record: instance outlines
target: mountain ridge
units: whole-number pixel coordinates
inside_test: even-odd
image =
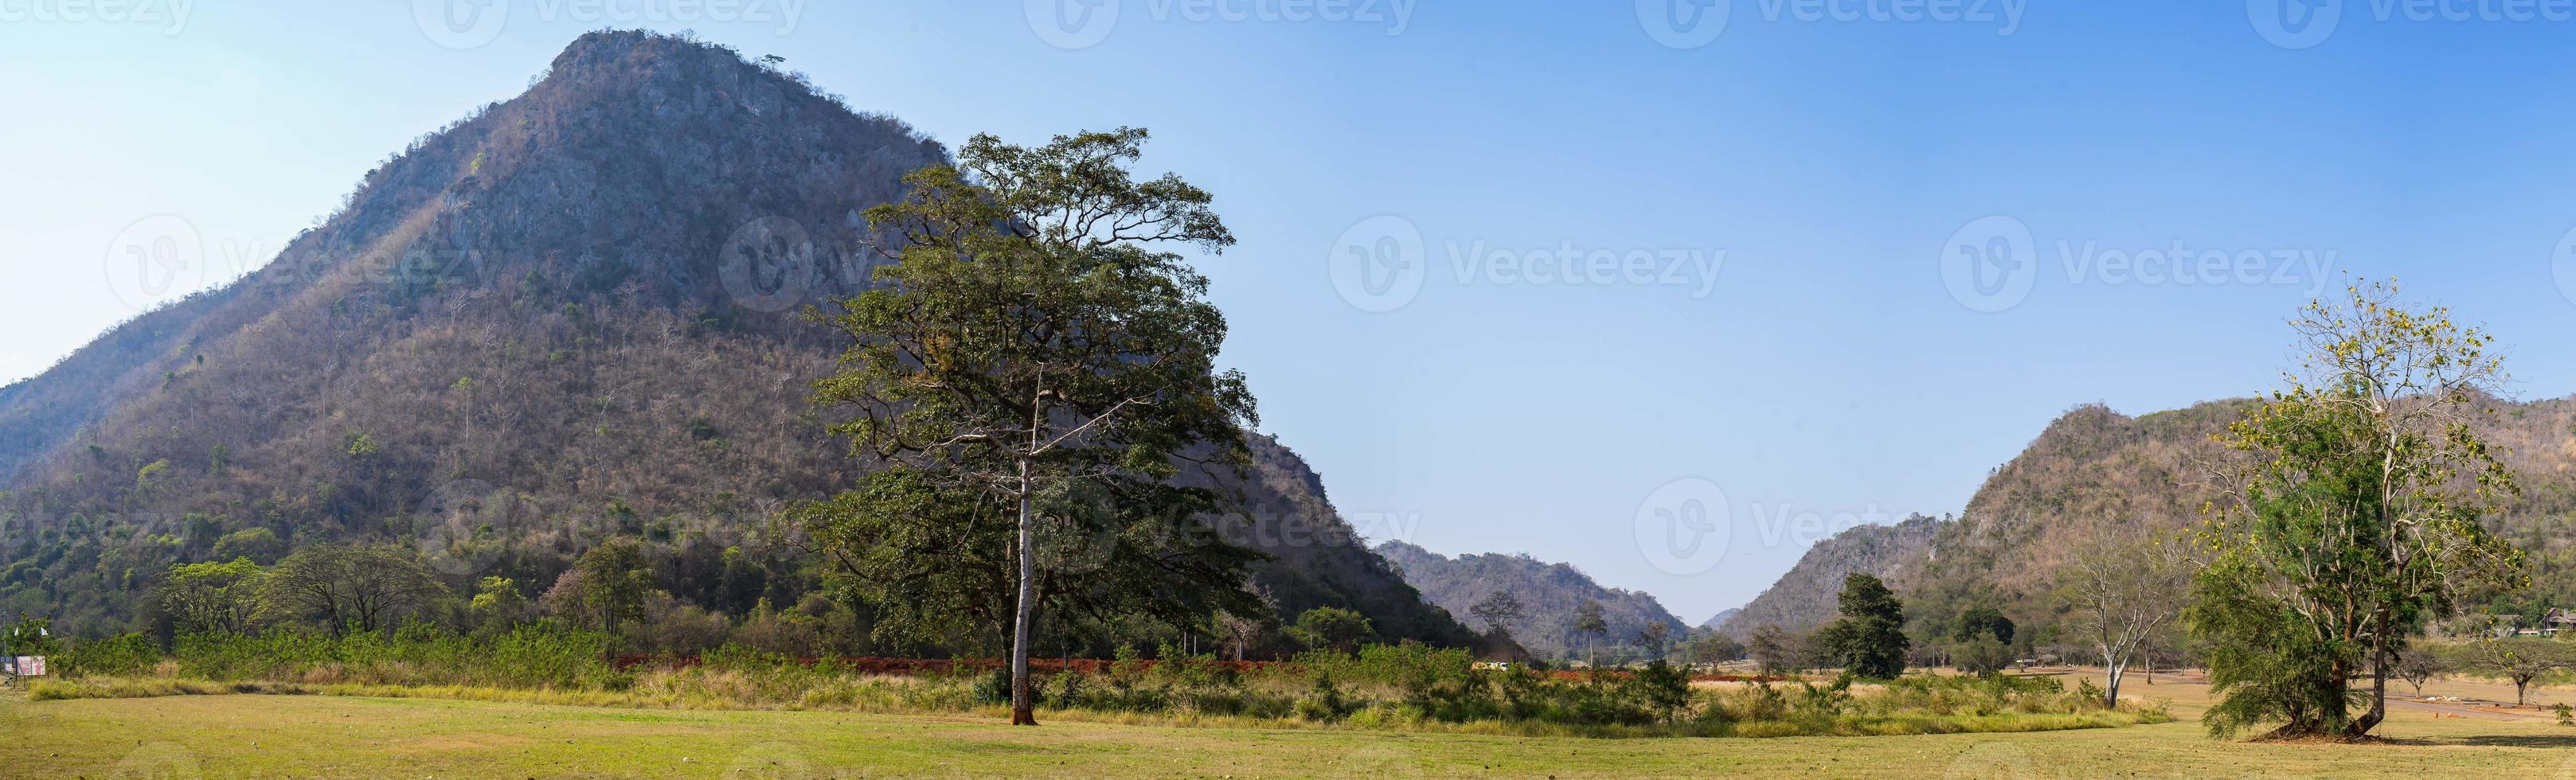
[[[1455,616],[1467,616],[1476,603],[1496,593],[1509,593],[1523,604],[1529,614],[1509,628],[1512,637],[1531,653],[1544,657],[1578,658],[1588,643],[1574,628],[1575,613],[1581,603],[1589,601],[1601,604],[1609,632],[1591,640],[1603,649],[1634,644],[1640,632],[1655,624],[1662,624],[1675,642],[1688,635],[1688,626],[1674,616],[1650,593],[1603,586],[1570,564],[1542,562],[1526,554],[1465,554],[1447,557],[1401,540],[1388,540],[1374,547],[1427,601]]]
[[[830,494],[871,465],[846,457],[806,395],[839,354],[828,332],[797,317],[800,307],[863,288],[871,268],[862,209],[901,196],[903,173],[947,160],[945,149],[894,118],[856,112],[806,81],[693,38],[605,30],[572,41],[528,91],[425,135],[364,176],[341,208],[245,278],[130,319],[38,375],[0,389],[0,571],[0,609],[71,617],[56,625],[96,634],[147,618],[135,608],[160,567],[208,558],[227,536],[262,529],[290,543],[382,540],[416,546],[458,588],[485,574],[510,575],[530,598],[600,539],[635,536],[667,549],[662,575],[677,596],[738,614],[764,598],[783,608],[814,603],[823,585],[763,523],[785,504]],[[1348,532],[1305,462],[1269,436],[1255,436],[1250,473],[1198,475],[1244,492],[1250,542],[1281,557],[1253,572],[1287,617],[1312,606],[1350,606],[1370,615],[1387,637],[1463,645],[1473,638],[1358,543],[1286,545],[1276,525]],[[734,571],[753,585],[713,586]]]
[[[1828,621],[1842,574],[1857,570],[1881,576],[1906,600],[1908,620],[1919,628],[1938,624],[1970,606],[1996,606],[2024,625],[2043,626],[2061,616],[2050,597],[2055,577],[2082,538],[2110,523],[2150,535],[2180,532],[2200,522],[2203,508],[2230,498],[2210,475],[2241,461],[2215,438],[2260,401],[2235,397],[2130,417],[2098,404],[2078,405],[2053,420],[2014,458],[1994,468],[1959,516],[1895,534],[1876,526],[1852,529],[1820,543],[1726,626],[1739,635],[1766,624],[1800,631]],[[2576,514],[2576,397],[2519,402],[2491,398],[2483,403],[2495,415],[2483,432],[2520,479],[2522,492],[2487,518],[2487,526],[2530,552],[2535,588],[2469,607],[2532,615],[2545,606],[2576,600],[2576,540],[2549,529]]]

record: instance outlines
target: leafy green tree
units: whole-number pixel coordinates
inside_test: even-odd
[[[1981,676],[1990,676],[2000,673],[2013,662],[2010,647],[1990,633],[1982,632],[1969,639],[1952,641],[1950,652],[1954,664],[1960,671]]]
[[[2413,308],[2399,303],[2394,282],[2351,286],[2342,300],[2314,302],[2290,321],[2302,342],[2301,362],[2286,378],[2288,386],[2231,428],[2224,441],[2254,462],[2241,475],[2243,504],[2212,520],[2200,537],[2210,561],[2195,584],[2186,623],[2210,653],[2212,686],[2222,700],[2203,716],[2214,735],[2227,735],[2259,722],[2284,722],[2275,735],[2363,738],[2383,720],[2389,660],[2428,619],[2450,615],[2454,592],[2523,587],[2522,552],[2488,533],[2478,519],[2501,495],[2516,492],[2511,475],[2476,431],[2502,375],[2500,360],[2486,352],[2493,339],[2476,327],[2463,328],[2441,307]],[[2349,691],[2345,681],[2368,672],[2369,690]]]
[[[1174,483],[1184,459],[1239,467],[1249,460],[1243,430],[1254,422],[1254,401],[1241,374],[1214,367],[1226,331],[1222,314],[1205,299],[1206,280],[1163,244],[1177,242],[1219,252],[1234,239],[1208,205],[1213,196],[1171,174],[1141,183],[1129,175],[1147,132],[1124,129],[1060,137],[1044,147],[1022,148],[979,134],[961,148],[958,164],[913,171],[905,198],[867,211],[871,228],[897,237],[880,250],[895,260],[876,269],[877,288],[838,302],[843,312],[826,320],[850,338],[841,373],[817,384],[817,403],[856,408],[855,417],[831,430],[852,438],[852,455],[872,455],[920,477],[895,476],[804,513],[810,524],[855,523],[855,532],[818,534],[824,542],[943,533],[904,530],[899,508],[869,505],[875,495],[950,506],[922,520],[947,524],[1002,514],[1012,533],[1011,671],[1014,724],[1035,724],[1027,663],[1042,602],[1052,593],[1081,594],[1063,607],[1141,611],[1179,626],[1218,610],[1257,615],[1264,607],[1244,589],[1247,565],[1261,556],[1205,531],[1202,516],[1228,508],[1217,491]],[[1070,572],[1041,569],[1042,537],[1092,541]],[[863,549],[835,548],[832,554],[859,581],[874,578]],[[939,579],[939,587],[982,587],[976,578]]]
[[[1368,618],[1350,610],[1334,607],[1319,607],[1302,612],[1293,625],[1286,630],[1289,635],[1313,648],[1328,649],[1347,654],[1356,651],[1359,645],[1374,635]]]
[[[262,566],[273,564],[286,554],[286,544],[266,527],[253,527],[232,532],[221,537],[213,547],[213,558],[217,560],[229,560],[237,558],[247,558]]]
[[[2015,624],[1999,610],[1991,606],[1980,605],[1963,610],[1953,625],[1951,639],[1962,642],[1971,641],[1983,636],[1990,636],[2004,645],[2010,645],[2015,635]]]
[[[174,478],[173,468],[167,459],[160,459],[142,467],[138,472],[135,488],[136,501],[145,501]]]
[[[468,603],[469,620],[477,631],[505,631],[527,614],[527,601],[513,579],[497,576],[485,576],[478,581],[475,593]]]
[[[1660,722],[1673,723],[1688,707],[1691,701],[1690,680],[1687,672],[1670,664],[1665,658],[1653,658],[1641,669],[1630,676],[1623,684],[1634,698],[1642,703]]]
[[[989,499],[981,489],[951,485],[938,474],[901,468],[879,471],[862,478],[857,489],[793,510],[815,554],[832,563],[835,587],[845,592],[844,601],[868,603],[875,609],[870,638],[887,647],[956,646],[971,643],[982,633],[1003,631],[1011,624],[1016,568],[1010,506]],[[1060,615],[1067,607],[1059,595],[1053,612]]]
[[[1842,616],[1824,629],[1824,642],[1838,662],[1851,673],[1862,678],[1893,679],[1903,673],[1910,640],[1903,632],[1903,605],[1876,576],[1858,572],[1848,575],[1839,597],[1838,613]]]
[[[266,571],[246,557],[221,563],[207,562],[172,566],[154,592],[163,613],[171,618],[175,628],[182,633],[214,632],[244,634],[254,628],[260,609],[259,591],[264,585]]]
[[[262,615],[286,619],[317,620],[336,635],[352,629],[368,632],[389,628],[395,618],[420,612],[448,592],[408,548],[397,546],[324,545],[308,546],[286,557],[269,570],[261,589]]]
[[[626,625],[643,619],[646,596],[656,590],[652,566],[638,540],[613,539],[592,548],[580,558],[575,567],[580,576],[577,597],[584,608],[583,612],[604,632],[616,637]]]
[[[1711,665],[1739,660],[1747,655],[1746,645],[1724,632],[1712,632],[1690,643],[1688,653],[1692,664]]]
[[[50,633],[50,618],[22,615],[19,620],[9,626],[5,633],[0,633],[0,654],[11,655],[46,656],[58,653],[62,648],[61,640]]]

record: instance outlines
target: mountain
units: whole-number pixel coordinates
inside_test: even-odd
[[[1700,630],[1707,631],[1723,631],[1733,618],[1742,613],[1743,608],[1732,608],[1720,612],[1700,625]]]
[[[1911,520],[1894,527],[1855,528],[1816,546],[1786,576],[1727,624],[1738,633],[1769,622],[1797,630],[1830,619],[1833,594],[1847,571],[1868,571],[1884,577],[1906,601],[1911,621],[1940,620],[1971,606],[1996,605],[2018,623],[2041,627],[2059,618],[2048,594],[2077,542],[2106,525],[2153,534],[2195,527],[2205,506],[2231,497],[2210,475],[2241,458],[2215,439],[2259,401],[2229,398],[2130,418],[2097,404],[2075,407],[2052,422],[2017,457],[1993,470],[1956,521]],[[2517,475],[2521,490],[2486,518],[2488,527],[2529,552],[2534,587],[2470,606],[2502,613],[2539,614],[2542,607],[2576,602],[2576,539],[2562,530],[2576,515],[2576,397],[2526,402],[2489,399],[2493,420],[2481,431]]]
[[[1932,541],[1945,525],[1940,519],[1917,515],[1892,525],[1863,525],[1844,530],[1810,547],[1789,571],[1744,607],[1721,615],[1727,632],[1741,637],[1767,624],[1798,632],[1832,620],[1845,579],[1851,573],[1868,573],[1889,581],[1901,581],[1906,574],[1926,564],[1932,556]]]
[[[1932,543],[1941,553],[1931,564],[1891,583],[1912,597],[1911,618],[1948,616],[1973,605],[1997,605],[2017,622],[2044,623],[2057,613],[2045,598],[2060,570],[2085,539],[2113,523],[2129,531],[2170,532],[2198,524],[2203,506],[2228,499],[2209,474],[2237,458],[2215,439],[2257,404],[2252,399],[2229,399],[2130,418],[2097,404],[2078,406],[2053,421],[2021,453],[1992,472],[1960,516]]]
[[[1578,609],[1585,601],[1599,602],[1609,631],[1595,641],[1601,649],[1634,644],[1639,634],[1653,624],[1664,624],[1675,641],[1687,635],[1689,629],[1648,593],[1605,587],[1568,564],[1541,562],[1527,555],[1473,554],[1449,558],[1402,541],[1386,541],[1374,549],[1397,568],[1428,601],[1455,616],[1468,616],[1470,607],[1498,592],[1511,594],[1524,605],[1527,615],[1508,628],[1512,636],[1532,654],[1545,658],[1582,658],[1586,640],[1574,628]]]
[[[903,173],[948,159],[944,148],[891,117],[855,112],[805,79],[687,37],[604,30],[576,39],[526,92],[422,137],[363,176],[341,207],[248,277],[129,320],[39,375],[0,390],[0,612],[56,613],[64,625],[91,634],[131,623],[138,598],[170,562],[203,560],[269,533],[291,545],[335,540],[417,544],[454,586],[506,575],[533,597],[585,549],[610,536],[642,537],[667,556],[662,572],[675,597],[739,615],[758,603],[811,604],[821,583],[791,548],[760,533],[774,509],[849,485],[870,463],[846,457],[807,398],[811,382],[832,372],[839,345],[797,312],[869,283],[864,209],[901,195]],[[1199,475],[1245,492],[1249,542],[1281,556],[1256,574],[1286,615],[1324,604],[1361,609],[1390,637],[1463,645],[1472,635],[1420,598],[1350,534],[1302,459],[1262,437],[1251,475]]]

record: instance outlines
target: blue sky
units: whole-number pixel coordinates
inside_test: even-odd
[[[266,259],[391,151],[483,103],[512,95],[579,31],[605,26],[689,29],[753,55],[776,53],[824,87],[951,142],[983,130],[1025,142],[1076,129],[1140,124],[1157,134],[1146,162],[1211,188],[1241,244],[1203,264],[1234,327],[1227,359],[1251,374],[1268,429],[1314,462],[1338,506],[1374,536],[1402,536],[1441,553],[1525,551],[1655,595],[1691,622],[1756,595],[1822,531],[1888,515],[1957,512],[1985,476],[2070,405],[2099,401],[2132,415],[2269,388],[2288,348],[2280,319],[2344,271],[2401,278],[2414,298],[2453,305],[2501,334],[2524,396],[2576,392],[2576,260],[2561,245],[2576,221],[2563,44],[2576,20],[2461,0],[2410,18],[2406,7],[2326,0],[2303,28],[2272,5],[1733,0],[1722,26],[1668,27],[1660,3],[1096,0],[1092,28],[1056,26],[1046,2],[707,3],[483,0],[489,27],[425,28],[413,3],[146,3],[133,15],[60,0],[6,0],[0,17],[0,378],[26,377],[156,298],[116,272],[123,250],[181,223],[204,261],[180,285],[217,282]]]

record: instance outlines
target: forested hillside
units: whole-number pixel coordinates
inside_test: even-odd
[[[1994,470],[1958,519],[1949,523],[1919,518],[1892,528],[1858,527],[1819,544],[1787,575],[1729,622],[1729,632],[1739,634],[1770,622],[1797,631],[1830,619],[1835,589],[1844,573],[1862,571],[1880,575],[1907,599],[1908,614],[1918,622],[1942,620],[1972,606],[1995,605],[2026,626],[2046,627],[2063,613],[2049,597],[2058,573],[2083,540],[2108,527],[2145,536],[2180,531],[2199,523],[2205,506],[2222,505],[2234,496],[2219,477],[2239,457],[2214,439],[2255,405],[2251,399],[2230,399],[2130,418],[2098,405],[2077,406],[2050,424],[2018,457]],[[2522,491],[2486,519],[2488,525],[2529,552],[2534,588],[2485,598],[2470,607],[2533,616],[2548,607],[2576,604],[2576,537],[2567,532],[2576,504],[2576,399],[2552,399],[2524,403],[2496,400],[2487,440],[2508,451],[2502,460],[2517,474]]]
[[[899,195],[903,173],[947,159],[944,149],[893,118],[854,112],[801,77],[691,39],[636,32],[597,32],[573,42],[523,96],[483,107],[365,172],[343,206],[246,279],[131,320],[42,374],[0,390],[0,611],[57,615],[57,626],[92,635],[152,623],[149,586],[172,564],[247,555],[264,563],[291,548],[322,541],[390,542],[416,548],[459,593],[494,575],[533,600],[584,551],[611,537],[648,541],[661,585],[680,605],[739,616],[767,603],[832,629],[842,650],[905,650],[862,646],[870,607],[825,599],[827,581],[770,520],[780,507],[844,488],[872,462],[847,457],[808,398],[813,381],[831,373],[839,345],[799,312],[866,285],[871,266],[860,211]],[[1301,543],[1350,536],[1306,464],[1275,441],[1257,439],[1252,473],[1195,476],[1241,490],[1252,543],[1280,557],[1257,567],[1257,581],[1285,615],[1328,604],[1360,609],[1384,636],[1464,645],[1466,630],[1425,603],[1363,545]]]
[[[1848,529],[1809,548],[1791,570],[1745,606],[1725,618],[1724,631],[1741,637],[1762,626],[1776,626],[1792,631],[1804,631],[1833,618],[1837,595],[1849,573],[1868,573],[1884,579],[1897,578],[1924,565],[1931,556],[1931,542],[1945,524],[1939,519],[1917,515],[1892,526],[1866,525]]]
[[[1601,586],[1587,575],[1567,564],[1541,562],[1527,555],[1473,554],[1449,558],[1402,541],[1387,541],[1375,547],[1431,603],[1464,620],[1471,620],[1471,607],[1497,594],[1507,594],[1521,604],[1527,614],[1505,627],[1524,649],[1542,658],[1572,659],[1584,657],[1587,635],[1577,630],[1577,615],[1586,602],[1598,604],[1607,630],[1589,637],[1599,650],[1637,647],[1640,634],[1659,624],[1674,641],[1686,636],[1689,628],[1647,593]]]

